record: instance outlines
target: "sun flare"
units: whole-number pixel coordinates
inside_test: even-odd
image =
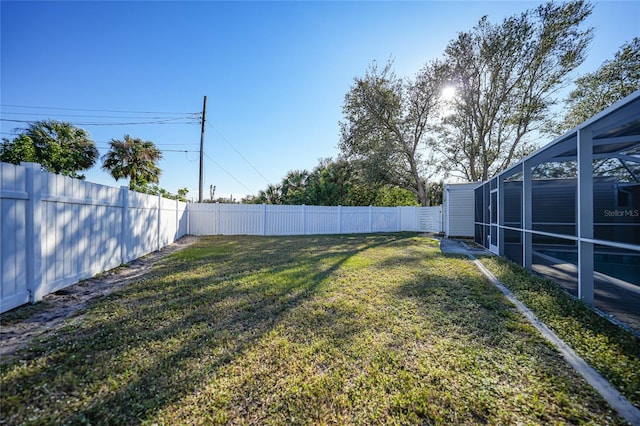
[[[450,100],[454,98],[455,94],[455,88],[452,86],[447,86],[442,89],[441,94],[442,98],[445,100]]]

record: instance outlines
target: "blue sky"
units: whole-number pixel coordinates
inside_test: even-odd
[[[447,43],[461,31],[470,30],[484,14],[494,23],[541,3],[524,1],[306,2],[10,2],[0,2],[1,39],[0,116],[3,120],[59,119],[76,123],[90,133],[103,155],[111,138],[121,139],[126,134],[155,142],[164,153],[160,186],[172,192],[185,186],[197,200],[200,126],[188,113],[200,113],[204,94],[208,97],[205,142],[205,198],[210,184],[217,185],[216,196],[240,198],[276,183],[291,169],[312,169],[322,157],[336,157],[343,99],[355,77],[363,75],[371,61],[385,62],[393,57],[397,75],[412,76],[427,61],[441,56]],[[575,75],[595,70],[623,44],[640,34],[640,1],[599,1],[587,23],[596,30],[587,61],[577,70]],[[127,181],[116,181],[100,169],[100,162],[86,174],[87,180],[114,186],[127,185]],[[11,138],[15,128],[26,125],[19,122],[1,121],[0,136]],[[103,123],[149,123],[153,124],[107,125]],[[177,118],[176,124],[156,122]]]

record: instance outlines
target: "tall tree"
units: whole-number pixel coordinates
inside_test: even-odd
[[[19,164],[22,162],[37,162],[36,151],[33,140],[25,134],[22,134],[10,141],[6,138],[3,138],[0,148],[0,161],[15,164]]]
[[[428,205],[426,186],[428,172],[425,167],[424,157],[429,120],[436,114],[441,96],[443,67],[437,62],[428,63],[416,76],[414,80],[403,79],[395,75],[390,61],[381,69],[374,63],[370,66],[363,78],[356,78],[354,84],[346,95],[343,106],[344,120],[341,124],[341,137],[340,146],[343,156],[362,165],[367,172],[367,177],[372,183],[389,184],[408,189],[416,195],[422,205]]]
[[[161,171],[156,163],[163,157],[161,152],[151,141],[144,141],[138,138],[132,138],[128,135],[125,135],[123,140],[112,139],[110,142],[110,150],[102,158],[103,163],[102,169],[109,172],[116,181],[122,178],[130,178],[129,187],[131,190],[142,189],[151,183],[158,183]]]
[[[282,197],[281,188],[279,185],[275,185],[269,184],[266,190],[260,192],[257,198],[258,202],[269,204],[282,204]]]
[[[23,161],[30,161],[39,163],[44,170],[77,178],[84,179],[84,175],[78,174],[78,172],[93,167],[98,157],[98,151],[88,134],[85,130],[74,126],[70,123],[53,120],[32,122],[24,132],[12,141],[4,139],[0,151],[0,160],[17,164]]]
[[[352,192],[353,182],[354,178],[351,166],[348,162],[342,159],[336,160],[330,158],[320,159],[319,163],[310,174],[308,181],[308,204],[330,206],[345,205],[343,206],[355,205]]]
[[[554,96],[565,83],[567,75],[584,60],[587,46],[591,39],[591,28],[582,29],[582,24],[592,11],[592,5],[582,0],[574,0],[560,4],[549,2],[516,16],[507,18],[500,24],[491,24],[485,15],[471,31],[459,33],[457,38],[449,43],[445,52],[445,63],[451,84],[455,87],[456,95],[451,102],[451,113],[443,121],[437,137],[432,139],[432,148],[442,156],[442,167],[470,181],[486,180],[529,152],[534,148],[526,136],[540,128],[549,114],[550,106],[556,102]]]
[[[575,82],[575,87],[570,93],[567,100],[568,111],[563,121],[560,125],[557,133],[561,133],[578,125],[623,98],[640,89],[640,37],[635,37],[632,41],[624,44],[615,54],[612,60],[604,62],[598,70],[580,77]]]
[[[309,172],[306,170],[294,170],[287,173],[287,174],[283,179],[281,187],[282,203],[290,205],[298,205],[307,203],[306,197],[307,185],[307,180],[309,176]]]
[[[373,184],[362,177],[360,168],[354,167],[353,163],[341,158],[335,160],[331,158],[320,159],[317,166],[310,172],[306,170],[298,170],[290,171],[283,179],[281,185],[270,185],[256,197],[246,198],[243,202],[297,205],[301,204],[327,206],[365,206],[369,205],[382,206],[417,205],[417,198],[413,192],[390,184]],[[427,189],[432,203],[439,200],[432,195],[436,192]]]

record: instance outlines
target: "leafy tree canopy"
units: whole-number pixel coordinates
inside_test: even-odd
[[[493,24],[485,17],[470,31],[462,32],[447,46],[444,59],[450,84],[454,85],[456,95],[451,102],[450,113],[439,124],[437,136],[432,139],[431,147],[440,155],[442,168],[471,181],[486,180],[530,152],[534,148],[526,138],[533,131],[539,129],[548,117],[550,106],[556,102],[554,96],[565,83],[569,73],[584,60],[587,47],[592,37],[590,28],[582,29],[582,24],[592,11],[592,6],[583,0],[575,0],[559,4],[549,2],[506,19],[501,24]]]
[[[389,184],[373,184],[362,178],[360,168],[354,167],[354,163],[343,159],[335,160],[329,158],[320,160],[318,165],[310,172],[306,170],[295,170],[288,172],[279,185],[269,185],[266,190],[260,192],[257,196],[244,199],[244,203],[257,203],[299,205],[303,204],[310,205],[335,206],[339,205],[348,206],[406,206],[419,205],[416,195],[412,191]],[[441,190],[429,191],[433,186],[427,186],[427,192],[431,197],[435,194],[435,198],[429,198],[432,205],[441,203]]]
[[[144,141],[138,138],[132,138],[126,134],[122,140],[111,139],[110,144],[110,150],[102,158],[103,163],[102,169],[109,172],[116,181],[123,178],[129,178],[129,188],[136,191],[145,192],[144,188],[149,184],[154,183],[158,183],[161,170],[156,164],[162,157],[161,151],[150,141]]]
[[[578,78],[575,83],[575,87],[570,93],[567,100],[568,111],[563,121],[559,126],[556,133],[560,134],[571,129],[625,97],[640,89],[640,37],[635,37],[632,41],[624,44],[615,54],[612,60],[605,61],[599,69]]]
[[[76,127],[69,123],[52,120],[33,122],[24,132],[12,141],[4,139],[0,148],[0,160],[6,162],[17,164],[21,162],[35,162],[40,164],[44,170],[54,173],[84,179],[84,175],[78,174],[78,172],[93,167],[98,157],[98,150],[86,131]]]
[[[416,196],[422,205],[428,205],[426,182],[429,174],[425,166],[426,139],[429,121],[437,114],[440,98],[443,67],[438,61],[427,64],[416,76],[414,80],[399,78],[392,70],[391,62],[381,69],[373,62],[363,78],[356,78],[345,98],[343,106],[344,121],[340,123],[341,127],[341,135],[340,148],[343,156],[361,166],[361,170],[366,171],[361,176],[373,185],[392,185],[409,190]]]
[[[186,187],[184,188],[178,189],[176,194],[174,194],[165,189],[160,187],[157,185],[146,185],[138,186],[132,190],[136,190],[134,191],[154,195],[161,195],[163,198],[176,200],[184,202],[188,201],[186,197],[189,191]]]

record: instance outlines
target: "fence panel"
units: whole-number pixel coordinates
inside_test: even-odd
[[[187,204],[189,227],[189,233],[196,235],[287,235],[357,233],[410,231],[441,232],[441,207],[354,207],[332,206],[278,205],[269,205],[213,204]]]
[[[119,198],[119,190],[58,175],[47,173],[41,173],[42,185],[41,249],[42,269],[42,283],[38,290],[44,295],[58,290],[104,270],[112,268],[120,264],[119,239],[120,232],[117,226],[121,219],[122,204]]]
[[[0,218],[2,225],[0,232],[0,312],[4,312],[25,303],[38,301],[45,295],[164,247],[188,232],[188,215],[186,204],[152,195],[135,193],[125,188],[115,188],[43,172],[38,164],[26,163],[19,166],[0,162]]]
[[[27,262],[27,210],[29,199],[29,194],[27,190],[27,177],[25,168],[10,164],[0,163],[0,276],[2,283],[0,290],[0,303],[2,312],[28,302],[30,294],[27,284],[27,270],[25,266]]]
[[[340,212],[341,208],[337,207],[319,206],[305,206],[305,224],[304,228],[305,234],[337,234],[341,232],[340,227],[341,227]]]
[[[189,227],[188,229],[188,233],[196,236],[213,235],[218,235],[218,212],[216,208],[216,204],[204,203],[194,204],[192,203],[187,205]]]
[[[371,232],[396,232],[401,230],[400,222],[401,218],[401,209],[397,208],[373,207],[372,210],[372,221]]]
[[[304,220],[303,215],[304,211],[304,207],[299,205],[265,205],[265,224],[264,235],[304,235]]]
[[[262,235],[264,227],[264,211],[263,206],[259,205],[220,204],[214,204],[217,213],[218,223],[218,233],[224,235]]]
[[[372,232],[372,225],[370,212],[371,208],[367,207],[339,207],[340,225],[340,233],[365,233]]]
[[[163,247],[170,244],[182,236],[186,234],[186,221],[185,219],[182,231],[180,222],[181,212],[184,212],[185,204],[175,200],[160,198],[160,222],[159,233],[160,246]]]
[[[129,201],[127,210],[128,232],[128,245],[127,258],[122,261],[127,262],[159,249],[159,227],[158,223],[159,215],[158,211],[159,207],[159,197],[157,196],[129,191],[128,197]]]
[[[115,188],[43,172],[38,164],[26,163],[20,166],[0,163],[0,259],[0,313],[30,301],[38,301],[45,295],[161,248],[188,233],[195,235],[290,235],[355,233],[441,230],[439,208],[397,207],[350,207],[214,204],[188,204],[130,191],[125,187]]]

